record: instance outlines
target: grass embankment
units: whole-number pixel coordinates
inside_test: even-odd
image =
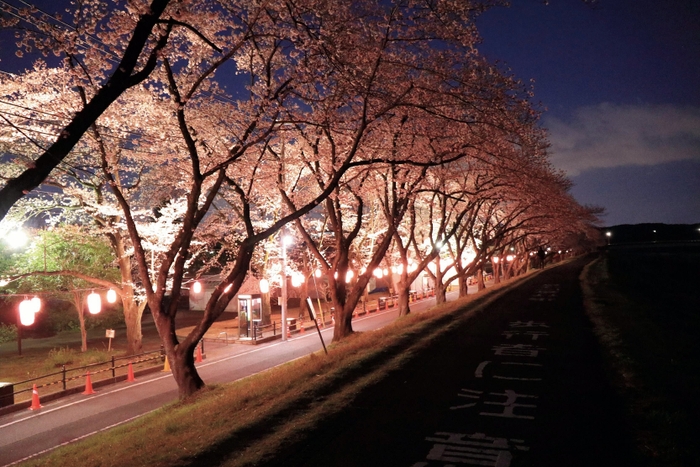
[[[234,466],[253,465],[272,456],[280,447],[299,440],[308,429],[345,407],[366,387],[382,379],[387,373],[409,361],[413,355],[437,335],[473,315],[515,282],[511,281],[478,294],[443,305],[425,313],[407,316],[380,330],[358,334],[331,346],[328,356],[316,353],[254,376],[230,384],[210,386],[189,400],[174,403],[131,422],[54,451],[43,457],[30,461],[26,465],[75,465],[96,466],[143,465],[154,466],[217,465]]]
[[[697,335],[700,325],[696,300],[681,296],[697,286],[690,275],[675,278],[663,265],[643,256],[611,252],[585,268],[581,276],[587,311],[595,327],[596,333],[607,352],[612,378],[626,403],[642,464],[657,466],[681,466],[696,465],[700,456],[700,448],[694,438],[699,425],[697,418],[698,411],[697,390],[700,385],[700,349],[697,343]],[[683,293],[672,293],[665,284],[684,289]]]

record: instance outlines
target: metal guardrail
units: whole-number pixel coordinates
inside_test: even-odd
[[[158,360],[163,363],[165,354],[162,348],[158,350],[135,355],[120,357],[112,356],[111,360],[70,368],[63,364],[61,370],[53,373],[46,374],[15,383],[5,383],[0,390],[0,407],[10,406],[16,402],[16,396],[31,392],[35,384],[38,389],[56,386],[61,388],[53,393],[65,391],[71,388],[78,387],[82,384],[74,384],[86,376],[87,372],[90,371],[90,376],[97,381],[117,378],[117,373],[126,373],[130,363],[138,366],[150,361]]]

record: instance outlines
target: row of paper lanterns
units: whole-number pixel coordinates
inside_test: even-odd
[[[35,314],[41,310],[41,300],[37,295],[31,299],[25,298],[19,305],[20,323],[24,326],[32,325],[35,321]],[[98,314],[101,310],[101,296],[93,291],[87,297],[87,304],[89,313],[94,314]],[[107,300],[110,304],[116,302],[117,296],[116,292],[112,289],[109,289],[107,293]]]

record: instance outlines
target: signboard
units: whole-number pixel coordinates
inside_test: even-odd
[[[107,329],[106,332],[106,338],[110,338],[110,339],[115,337],[115,330],[113,329]]]

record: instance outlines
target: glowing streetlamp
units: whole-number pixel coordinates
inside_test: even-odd
[[[270,288],[269,285],[269,281],[266,279],[261,279],[259,283],[259,287],[261,294],[265,294],[269,293]]]
[[[286,254],[287,246],[292,243],[292,237],[283,234],[281,240],[282,262],[282,292],[281,315],[282,340],[287,341],[287,288],[286,259]]]
[[[201,293],[202,291],[202,285],[199,281],[195,281],[192,285],[192,292],[196,294]]]

